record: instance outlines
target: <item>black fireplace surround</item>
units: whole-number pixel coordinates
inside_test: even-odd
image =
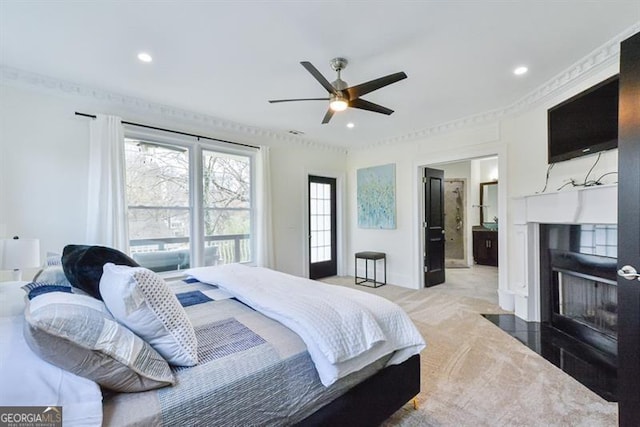
[[[581,253],[581,225],[540,224],[541,249],[540,258],[541,278],[540,283],[541,321],[550,325],[602,352],[606,359],[617,365],[617,285],[616,279],[617,259],[612,257]]]

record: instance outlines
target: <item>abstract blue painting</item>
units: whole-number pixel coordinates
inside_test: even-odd
[[[395,188],[395,164],[376,166],[357,170],[357,204],[358,224],[359,228],[396,229]]]

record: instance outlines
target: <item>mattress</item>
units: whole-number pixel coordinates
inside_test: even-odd
[[[104,390],[103,422],[104,426],[143,425],[193,425],[248,426],[289,425],[300,421],[343,394],[349,389],[383,368],[391,356],[383,357],[359,371],[346,376],[327,388],[322,384],[304,343],[299,336],[277,321],[268,318],[213,286],[191,281],[176,280],[168,282],[183,305],[194,327],[198,341],[199,365],[189,368],[174,368],[176,385],[140,393],[111,393]]]

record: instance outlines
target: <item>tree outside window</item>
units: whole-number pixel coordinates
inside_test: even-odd
[[[225,153],[199,147],[187,148],[128,138],[125,142],[126,173],[130,244],[132,256],[142,265],[156,271],[176,270],[191,267],[190,243],[193,238],[192,217],[203,222],[204,237],[203,260],[205,265],[251,261],[251,160],[249,156]],[[192,215],[190,177],[195,175],[199,167],[203,176],[202,193],[194,196],[200,198],[203,211]],[[202,165],[190,165],[190,149],[202,150]]]

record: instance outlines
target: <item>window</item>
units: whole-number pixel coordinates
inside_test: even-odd
[[[591,224],[582,224],[580,227],[580,247],[579,252],[582,253],[617,258],[617,225]]]
[[[311,239],[310,248],[311,262],[313,263],[331,260],[332,256],[331,223],[332,216],[331,205],[332,197],[330,184],[314,182],[310,182],[310,229]]]
[[[130,251],[132,256],[139,264],[158,272],[184,269],[193,266],[252,261],[253,184],[253,151],[230,150],[199,142],[172,141],[168,142],[153,138],[126,137],[125,142],[126,186]]]
[[[250,157],[233,155],[207,150],[203,150],[203,197],[205,240],[205,258],[209,254],[218,256],[222,263],[239,262],[247,262],[251,260],[250,241],[251,219],[251,168]],[[211,247],[215,247],[217,252],[211,252]]]

